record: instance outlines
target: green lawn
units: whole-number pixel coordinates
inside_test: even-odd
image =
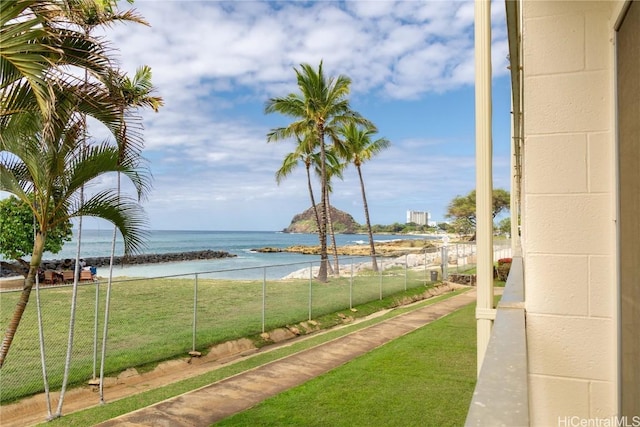
[[[422,301],[409,307],[399,307],[384,314],[364,321],[327,331],[321,334],[313,335],[304,340],[298,341],[286,346],[274,349],[268,352],[258,353],[250,357],[239,359],[234,363],[227,364],[200,376],[187,379],[102,405],[97,406],[48,422],[47,425],[75,426],[92,425],[121,415],[201,387],[256,367],[315,346],[325,342],[342,336],[418,308],[433,304],[461,293],[466,290],[460,290]],[[358,307],[358,314],[366,314],[395,305],[395,297],[389,297],[384,300],[372,302]],[[327,321],[338,316],[327,315],[322,319]]]
[[[424,272],[409,272],[405,279],[404,269],[389,269],[381,276],[372,274],[350,278],[332,279],[327,283],[305,280],[254,281],[198,279],[197,301],[194,300],[194,277],[133,280],[115,283],[113,287],[105,372],[110,375],[131,367],[138,367],[185,355],[192,347],[194,324],[193,308],[197,306],[195,348],[204,352],[214,344],[243,337],[255,336],[265,330],[321,317],[330,313],[400,292],[406,287],[411,289],[424,288]],[[39,349],[36,310],[36,296],[34,291],[5,363],[0,373],[0,404],[42,391],[43,387]],[[80,286],[78,294],[78,305],[70,379],[70,384],[82,383],[92,377],[94,361],[94,336],[97,336],[97,349],[101,349],[106,287],[103,283],[98,290],[98,329],[95,333],[95,312],[96,290],[94,285]],[[48,375],[53,391],[61,386],[68,330],[71,287],[42,289],[41,294]],[[19,294],[3,292],[0,296],[0,325],[7,325]],[[266,293],[263,300],[263,285]]]
[[[464,423],[476,380],[476,333],[474,314],[475,305],[471,305],[386,345],[326,374],[268,400],[251,409],[224,420],[216,425],[223,426],[397,426],[458,426]]]

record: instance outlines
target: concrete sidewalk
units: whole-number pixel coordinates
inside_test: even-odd
[[[187,393],[98,424],[100,426],[206,426],[249,408],[272,396],[294,387],[329,371],[394,339],[409,333],[462,307],[476,301],[475,288],[469,291],[437,303],[414,310],[317,346],[283,358]]]

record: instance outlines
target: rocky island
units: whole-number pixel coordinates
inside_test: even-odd
[[[402,255],[406,253],[415,253],[435,246],[431,240],[414,239],[398,240],[375,244],[377,255],[383,256]],[[330,215],[335,234],[354,234],[362,231],[362,226],[349,214],[330,205]],[[312,207],[294,216],[289,226],[282,231],[286,233],[317,233],[317,226],[315,213]],[[252,251],[266,253],[284,252],[316,255],[320,255],[320,245],[307,246],[303,245],[297,245],[284,248],[267,247],[252,249]],[[371,254],[368,242],[364,244],[348,245],[338,247],[337,251],[338,255],[357,256],[367,256]],[[334,252],[330,246],[329,253]],[[322,205],[317,205],[319,211]]]
[[[314,209],[311,207],[305,211],[294,216],[289,226],[282,230],[284,233],[317,233],[317,224]],[[344,234],[353,234],[358,232],[361,227],[354,219],[351,215],[330,205],[329,213],[333,227],[335,233]],[[318,211],[319,213],[322,205],[318,205]]]

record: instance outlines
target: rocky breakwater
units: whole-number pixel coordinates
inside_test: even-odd
[[[114,265],[133,265],[161,263],[213,259],[235,257],[237,256],[224,251],[202,250],[200,251],[194,251],[173,253],[153,254],[145,254],[125,256],[118,256],[114,257]],[[84,258],[87,266],[92,266],[99,267],[108,266],[110,261],[109,257],[89,257]],[[49,264],[49,261],[44,262]],[[55,262],[61,262],[57,260]]]
[[[173,253],[151,254],[144,254],[125,256],[114,256],[114,265],[135,265],[200,260],[236,257],[237,255],[222,251],[206,250],[194,251]],[[75,265],[75,259],[54,259],[42,261],[41,266],[42,270],[67,270],[74,269]],[[2,276],[8,277],[26,273],[28,269],[28,265],[23,266],[15,262],[7,263],[3,261]],[[110,261],[110,257],[86,257],[84,259],[86,266],[99,267],[104,267],[109,265]]]
[[[397,256],[412,253],[421,252],[426,249],[435,247],[432,241],[417,239],[403,240],[402,239],[375,244],[376,254],[382,256]],[[268,247],[255,249],[251,249],[256,252],[266,253],[283,252],[296,253],[308,255],[320,255],[320,245],[315,246],[297,245],[284,248],[278,248]],[[337,251],[338,255],[355,256],[370,256],[370,248],[368,242],[367,244],[350,245],[338,246]],[[333,253],[332,248],[329,248],[329,253]]]

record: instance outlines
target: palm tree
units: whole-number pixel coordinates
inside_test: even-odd
[[[139,158],[127,155],[123,157],[119,150],[105,143],[90,147],[83,147],[77,142],[84,129],[78,116],[64,118],[50,127],[57,131],[53,138],[45,139],[42,134],[33,136],[26,135],[19,139],[13,138],[5,140],[0,155],[0,190],[11,193],[30,207],[35,217],[36,231],[30,266],[19,300],[0,347],[0,368],[3,365],[27,304],[41,260],[48,231],[58,224],[73,218],[84,216],[94,216],[112,222],[122,234],[126,253],[134,253],[142,248],[146,234],[144,227],[146,222],[141,206],[134,200],[119,197],[113,190],[100,191],[86,200],[80,201],[79,192],[82,187],[105,174],[113,172],[123,173],[130,179],[140,197],[150,189],[149,174],[140,164]],[[70,111],[70,108],[60,108],[55,111]]]
[[[331,210],[330,195],[333,191],[332,179],[334,176],[343,179],[343,171],[346,167],[346,163],[341,163],[334,146],[332,146],[326,150],[326,162],[325,166],[326,172],[326,183],[327,189],[326,194],[326,198],[323,202],[327,207],[327,222],[329,234],[332,244],[331,246],[333,251],[334,263],[333,272],[339,275],[339,264],[335,232],[333,225],[333,220],[331,214]],[[313,157],[317,175],[321,177],[320,155]]]
[[[133,11],[119,12],[116,8],[116,2],[109,0],[102,0],[98,2],[73,0],[69,2],[75,6],[67,11],[70,20],[81,28],[86,36],[90,37],[92,30],[99,26],[107,26],[118,21],[129,21],[147,25],[149,24]],[[75,324],[76,300],[80,270],[80,257],[82,237],[82,216],[78,221],[77,246],[69,328],[69,334],[62,386],[55,417],[61,416],[67,384],[73,346],[73,336]],[[95,311],[94,322],[95,333],[94,338],[94,347],[93,379],[96,375],[98,313],[99,307],[99,283],[96,283]],[[118,130],[126,128],[126,123],[119,98],[109,99],[117,106],[120,112],[120,120],[118,126]],[[82,117],[82,125],[83,129],[81,138],[78,142],[85,148],[87,144],[87,129],[86,113]],[[89,70],[84,68],[84,84],[89,83]],[[111,279],[110,275],[107,296],[107,308],[110,301]],[[119,73],[113,70],[107,70],[106,79]],[[80,204],[84,199],[84,187],[81,187],[79,192]],[[127,139],[120,135],[126,132],[119,132],[115,134],[117,141]],[[120,175],[118,172],[117,177],[118,195],[120,190]],[[113,238],[115,246],[116,233],[115,228]],[[108,319],[108,310],[104,317],[106,322]],[[140,151],[135,151],[133,155],[138,156]],[[100,389],[102,398],[102,386]],[[110,89],[110,85],[105,85]]]
[[[120,125],[117,135],[117,147],[121,157],[133,154],[138,156],[143,146],[143,141],[138,128],[132,130],[127,124],[127,116],[132,110],[142,107],[151,107],[156,113],[163,104],[163,98],[152,95],[154,88],[151,81],[152,75],[151,68],[146,65],[137,69],[133,79],[129,79],[126,75],[116,72],[111,74],[107,84],[114,100],[120,109]],[[110,298],[112,285],[115,250],[115,245],[117,234],[117,227],[114,227],[110,256],[104,319],[100,371],[100,384],[99,389],[100,401],[104,403],[104,369],[106,353],[106,344],[108,333],[108,325],[110,309]],[[118,172],[117,181],[117,195],[120,196],[121,190],[120,174]]]
[[[56,103],[55,97],[57,89],[76,86],[78,81],[74,68],[86,69],[95,75],[105,75],[111,66],[107,54],[108,46],[105,41],[92,39],[82,32],[73,21],[71,14],[81,4],[105,5],[105,1],[100,0],[66,1],[40,0],[3,0],[0,10],[0,91],[0,143],[9,138],[16,137],[20,130],[8,125],[10,120],[15,114],[29,112],[46,118],[55,116],[59,107]],[[38,122],[45,127],[40,131],[45,134],[54,132],[48,125],[53,124],[51,119]]]
[[[367,122],[350,109],[348,98],[351,81],[346,75],[340,75],[336,78],[326,78],[323,72],[322,60],[316,72],[310,64],[301,64],[300,69],[294,69],[297,77],[297,83],[300,93],[293,93],[283,97],[270,98],[267,102],[265,108],[266,113],[278,112],[297,120],[287,126],[274,129],[268,134],[268,141],[272,141],[289,138],[307,133],[312,129],[315,136],[321,159],[321,200],[326,200],[327,186],[325,135],[333,136],[337,130],[338,124],[352,122],[362,123]],[[321,261],[319,273],[317,278],[322,282],[327,282],[327,274],[328,260],[326,234],[327,216],[327,205],[322,203],[320,213],[320,223],[318,229],[321,251]]]
[[[32,196],[31,208],[36,219],[33,254],[21,296],[0,347],[0,368],[3,365],[27,304],[40,261],[48,232],[73,217],[78,217],[81,225],[83,215],[97,216],[112,221],[124,236],[126,253],[138,250],[143,240],[144,218],[139,204],[126,198],[114,198],[111,191],[103,191],[84,201],[83,185],[108,172],[122,172],[131,178],[139,196],[145,194],[149,187],[148,177],[140,164],[139,153],[120,150],[102,144],[90,149],[86,147],[86,116],[90,115],[105,124],[118,139],[124,124],[122,110],[101,82],[113,74],[104,42],[91,39],[91,28],[122,20],[146,23],[132,11],[117,13],[115,0],[15,1],[8,0],[0,11],[0,42],[3,46],[0,58],[0,136],[0,189],[13,193],[21,200]],[[73,289],[66,362],[57,415],[61,412],[70,364],[75,318],[78,266],[76,258],[76,272]],[[84,79],[78,78],[74,66],[84,70]],[[46,388],[46,369],[43,356],[43,374]],[[80,234],[78,240],[78,259],[80,247]],[[99,79],[89,80],[89,74]]]
[[[313,151],[315,140],[312,136],[307,135],[303,138],[296,136],[298,143],[294,151],[286,155],[280,168],[275,175],[276,181],[278,185],[288,176],[293,172],[300,162],[304,163],[306,171],[307,183],[311,203],[316,219],[316,224],[319,230],[320,224],[320,219],[314,195],[310,172],[311,166],[317,156]]]
[[[316,220],[317,229],[319,230],[320,224],[318,209],[315,199],[311,179],[311,168],[313,165],[315,173],[321,178],[320,153],[314,151],[316,139],[309,135],[304,138],[296,137],[298,143],[294,152],[287,154],[284,159],[281,167],[276,173],[276,183],[281,184],[282,180],[292,173],[301,161],[305,164],[307,183],[309,193]],[[342,178],[342,171],[344,167],[340,162],[333,150],[329,149],[326,151],[327,165],[327,194],[332,191],[330,182],[333,175]],[[321,202],[327,204],[327,221],[331,235],[334,254],[335,263],[334,270],[338,271],[338,262],[337,249],[331,219],[329,202],[328,200]]]
[[[360,182],[365,216],[370,245],[370,250],[372,258],[372,267],[374,271],[378,271],[375,249],[367,202],[364,182],[361,169],[362,165],[383,150],[390,146],[390,142],[385,138],[380,138],[372,141],[372,137],[378,130],[373,126],[359,127],[354,124],[347,124],[339,129],[340,135],[344,138],[343,143],[337,146],[343,156],[349,163],[353,163],[357,170]]]
[[[132,9],[122,12],[117,9],[117,2],[113,0],[90,1],[76,0],[69,1],[74,7],[68,10],[69,19],[82,29],[84,34],[88,39],[91,35],[92,31],[98,27],[107,27],[116,22],[131,22],[145,25],[149,25],[145,20]],[[97,351],[98,341],[97,339],[99,303],[99,291],[100,283],[96,282],[95,312],[94,319],[94,338],[93,349],[94,353],[93,362],[93,378],[96,378]],[[76,271],[74,275],[74,288],[78,286],[79,271],[79,263],[81,250],[83,222],[79,217],[78,224],[76,259]],[[84,132],[81,143],[87,145],[87,130],[86,115],[84,115],[83,120]],[[84,83],[89,83],[89,71],[86,67],[84,70]],[[84,189],[80,190],[80,198],[83,199],[84,195]],[[63,383],[63,390],[60,395],[64,397],[64,387]],[[72,307],[72,313],[75,313],[75,307]],[[70,352],[66,357],[70,359]],[[72,323],[76,320],[72,317]]]

